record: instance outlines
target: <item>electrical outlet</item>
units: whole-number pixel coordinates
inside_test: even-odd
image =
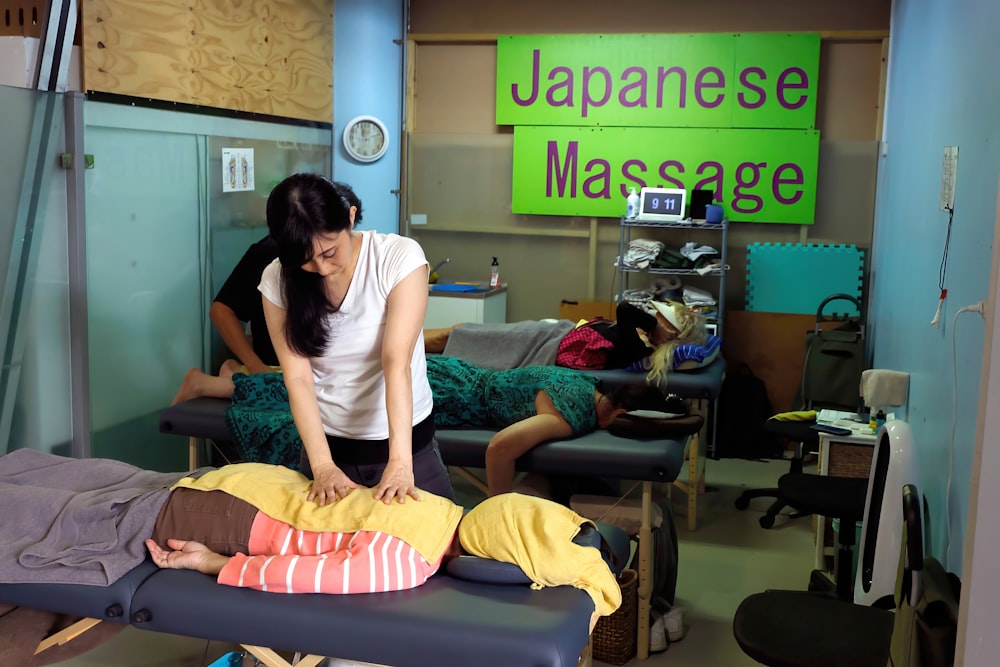
[[[411,214],[410,218],[410,222],[411,226],[423,225],[427,224],[427,214]]]
[[[942,164],[942,174],[939,209],[943,211],[949,211],[954,209],[954,198],[956,181],[957,163],[959,148],[958,146],[945,146],[944,150]]]

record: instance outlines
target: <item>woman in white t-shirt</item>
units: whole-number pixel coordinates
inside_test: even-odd
[[[428,264],[418,242],[398,235],[353,231],[361,216],[361,202],[350,187],[313,174],[294,174],[278,184],[270,194],[266,210],[268,226],[278,248],[278,258],[264,269],[260,284],[266,321],[283,373],[294,420],[303,443],[302,470],[313,482],[309,498],[321,505],[341,499],[356,487],[374,487],[381,501],[419,499],[418,488],[453,499],[453,491],[434,436],[432,396],[427,378],[422,329],[428,298]]]

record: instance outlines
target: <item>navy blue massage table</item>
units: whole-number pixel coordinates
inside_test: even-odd
[[[599,476],[640,482],[642,487],[641,524],[637,537],[638,608],[637,621],[638,652],[641,659],[648,657],[648,621],[652,590],[652,547],[651,535],[653,519],[652,484],[675,482],[687,459],[693,459],[697,470],[698,434],[682,440],[664,439],[636,439],[616,437],[605,431],[597,431],[579,437],[545,443],[536,447],[518,459],[516,466],[519,471],[559,475]],[[224,443],[233,442],[223,417],[230,401],[224,399],[196,398],[168,408],[160,414],[160,431],[189,437],[190,468],[197,467],[202,438]],[[486,486],[467,468],[485,468],[485,450],[495,431],[472,429],[438,429],[436,435],[443,461],[484,491]],[[495,600],[482,600],[478,604],[490,606]],[[468,597],[450,602],[469,603]],[[535,665],[535,662],[510,662],[514,664]],[[631,382],[635,375],[628,373]]]
[[[590,598],[583,590],[562,586],[535,591],[526,585],[490,584],[463,580],[441,572],[422,586],[408,591],[351,595],[298,594],[286,595],[220,585],[210,576],[187,570],[160,570],[148,559],[109,587],[63,584],[0,584],[0,602],[82,617],[81,621],[44,641],[37,650],[72,640],[101,621],[129,624],[140,629],[240,644],[268,667],[288,667],[289,663],[275,649],[306,654],[295,665],[313,667],[327,655],[399,667],[435,667],[443,665],[566,667],[589,663],[589,623],[594,607]]]

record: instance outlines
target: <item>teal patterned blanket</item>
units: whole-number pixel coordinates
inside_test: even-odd
[[[300,471],[300,455],[302,444],[291,414],[288,397],[281,373],[268,373],[248,375],[238,373],[233,375],[234,391],[231,405],[226,412],[227,425],[234,439],[241,458],[246,461],[280,465]]]

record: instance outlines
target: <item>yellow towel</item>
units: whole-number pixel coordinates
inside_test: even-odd
[[[769,420],[778,421],[794,421],[798,422],[815,421],[817,417],[817,411],[813,410],[809,410],[805,411],[794,411],[775,414],[769,418]]]
[[[609,615],[621,605],[621,591],[615,577],[596,548],[575,545],[572,541],[584,523],[592,523],[566,507],[541,498],[514,493],[509,493],[489,498],[470,510],[459,525],[458,533],[462,546],[471,554],[518,565],[533,582],[533,589],[547,586],[570,585],[583,590],[591,596],[598,615]]]
[[[196,480],[189,477],[181,479],[176,486],[200,490],[222,490],[251,504],[269,516],[301,530],[351,532],[361,530],[380,531],[401,539],[419,552],[431,564],[439,560],[450,543],[462,516],[462,509],[449,500],[420,490],[421,501],[408,500],[404,503],[393,502],[389,505],[374,499],[372,489],[356,489],[343,499],[322,507],[306,499],[311,483],[303,474],[283,467],[257,463],[243,463],[228,466],[209,472]]]

